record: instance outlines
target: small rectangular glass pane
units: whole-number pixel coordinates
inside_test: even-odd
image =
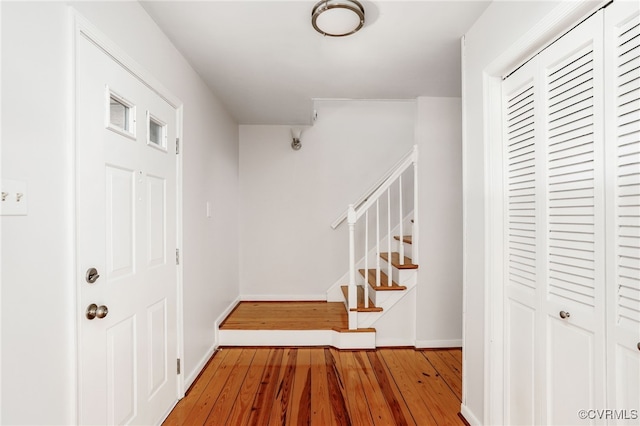
[[[164,126],[150,118],[149,131],[149,138],[150,142],[159,146],[163,146],[163,142],[162,142],[164,130]]]
[[[130,131],[129,120],[130,109],[129,107],[113,97],[110,97],[110,124],[121,129],[126,131]]]

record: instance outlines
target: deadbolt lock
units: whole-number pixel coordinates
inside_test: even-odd
[[[86,275],[86,279],[87,283],[91,284],[95,283],[100,276],[96,268],[92,267],[87,270]]]

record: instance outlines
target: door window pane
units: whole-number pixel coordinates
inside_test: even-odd
[[[165,150],[166,150],[167,146],[166,145],[167,125],[162,121],[155,117],[147,111],[147,145]]]
[[[126,137],[135,140],[136,128],[136,109],[134,104],[118,94],[114,93],[107,85],[106,90],[106,101],[107,99],[106,112],[107,115],[106,124],[107,129]]]
[[[117,99],[112,96],[110,98],[110,124],[123,130],[130,132],[130,107],[121,102]]]

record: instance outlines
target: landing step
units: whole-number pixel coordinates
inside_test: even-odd
[[[391,255],[391,264],[398,269],[417,269],[418,265],[412,263],[412,259],[405,256],[404,259],[404,264],[400,264],[400,260],[399,253],[393,252]],[[389,253],[380,253],[380,257],[386,261],[389,261]]]
[[[387,285],[388,280],[388,276],[382,271],[380,271],[381,280],[380,281],[381,285],[376,287],[376,269],[368,269],[368,283],[372,286],[374,290],[379,291],[397,291],[406,290],[407,287],[399,285],[394,281],[392,281],[392,285]],[[360,268],[359,272],[364,278],[365,274],[365,270]]]
[[[322,330],[254,330],[220,329],[218,333],[220,346],[260,347],[267,346],[285,347],[290,346],[303,347],[330,346],[340,349],[375,349],[376,331],[373,327],[351,330],[346,329]]]
[[[369,308],[365,307],[364,302],[364,290],[362,286],[357,286],[357,308],[352,308],[351,311],[364,312],[382,312],[383,309],[380,307],[376,307],[373,302],[369,298]],[[349,296],[348,298],[348,286],[340,286],[348,305]]]
[[[412,236],[410,235],[406,236],[405,235],[402,239],[402,242],[409,244],[412,244]],[[394,236],[394,239],[400,241],[400,236]]]

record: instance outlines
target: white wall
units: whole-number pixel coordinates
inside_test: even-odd
[[[66,9],[56,4],[24,4],[2,2],[2,153],[2,177],[27,181],[28,216],[1,217],[2,271],[2,334],[2,417],[0,424],[30,424],[69,423],[72,418],[73,364],[75,350],[73,322],[75,307],[73,290],[71,245],[70,152],[67,129],[67,46]]]
[[[464,345],[463,384],[464,388],[462,412],[472,424],[488,421],[485,395],[489,394],[485,381],[485,345],[490,338],[485,335],[486,275],[486,264],[490,259],[486,246],[487,242],[486,211],[490,186],[485,177],[485,153],[488,148],[489,131],[486,120],[492,119],[494,103],[488,97],[489,91],[484,82],[485,76],[500,77],[542,46],[594,6],[597,1],[558,2],[554,1],[503,1],[492,3],[465,36],[465,45],[463,50],[463,185],[464,231]],[[566,8],[569,2],[573,13],[557,20],[547,18],[558,8]],[[544,34],[537,38],[531,38],[533,33]],[[490,395],[500,399],[501,395]]]
[[[445,347],[460,346],[462,339],[462,162],[461,139],[461,98],[438,98],[420,97],[417,102],[416,141],[419,148],[419,214],[420,234],[419,269],[416,305],[416,345],[420,347]]]
[[[68,8],[64,3],[2,3],[2,177],[28,181],[29,215],[22,217],[1,217],[2,331],[2,424],[72,424],[75,418],[75,284],[73,280],[72,163],[72,141],[68,130],[70,93],[70,50]],[[185,368],[187,377],[193,376],[214,345],[214,321],[238,295],[238,126],[137,2],[81,2],[74,5],[77,9],[184,102],[184,244]],[[213,218],[205,218],[205,201],[213,203]]]
[[[331,229],[330,224],[405,154],[410,150],[414,143],[415,101],[321,101],[316,103],[318,118],[314,126],[302,133],[302,149],[294,152],[290,146],[291,141],[290,128],[285,126],[240,125],[240,280],[243,297],[284,299],[293,296],[324,300],[326,290],[347,271],[348,249],[347,227],[343,224],[336,230]]]

